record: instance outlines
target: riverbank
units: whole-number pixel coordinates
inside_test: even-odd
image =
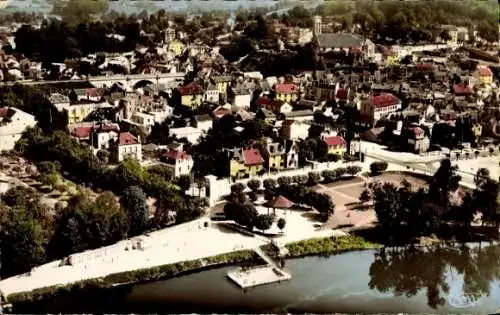
[[[30,291],[10,294],[6,298],[7,303],[15,304],[20,303],[26,304],[54,298],[96,290],[109,289],[126,285],[134,285],[177,277],[210,269],[228,265],[245,263],[250,264],[263,264],[262,259],[252,250],[240,250],[229,253],[212,256],[200,259],[192,260],[142,269],[111,274],[107,276],[79,281],[71,284],[50,286]],[[369,242],[358,236],[345,235],[347,236],[333,236],[322,238],[316,238],[290,243],[284,246],[290,251],[286,258],[295,258],[314,255],[338,254],[343,252],[378,248],[380,245]],[[261,248],[273,257],[277,257],[277,254],[271,245],[263,245]]]

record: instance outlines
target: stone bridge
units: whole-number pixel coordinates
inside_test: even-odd
[[[81,83],[88,82],[97,87],[111,86],[115,83],[120,82],[124,84],[128,84],[132,87],[136,88],[145,84],[168,84],[177,85],[177,82],[181,83],[184,79],[185,73],[179,72],[177,73],[168,73],[146,74],[115,75],[109,76],[90,76],[85,79],[67,80],[40,81],[26,80],[11,82],[1,82],[0,86],[7,85],[7,86],[16,84],[16,83],[28,85],[54,85],[64,83]]]

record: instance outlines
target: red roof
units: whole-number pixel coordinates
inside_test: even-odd
[[[186,95],[190,95],[201,94],[202,92],[200,85],[194,83],[190,83],[190,84],[182,86],[178,86],[177,89],[182,96]]]
[[[243,155],[244,163],[247,165],[259,165],[263,163],[264,161],[258,149],[247,149],[247,150],[243,150]]]
[[[272,99],[271,99],[267,97],[261,97],[256,100],[256,105],[260,106],[265,105],[267,105],[271,103]]]
[[[231,110],[228,109],[223,107],[218,107],[213,111],[213,115],[217,118],[220,118],[231,113]]]
[[[130,145],[137,144],[139,143],[135,137],[129,132],[119,133],[119,138],[118,145]]]
[[[332,136],[330,137],[326,137],[322,140],[327,144],[328,147],[335,146],[345,146],[346,144],[345,140],[342,137],[338,136]]]
[[[294,203],[289,200],[286,198],[280,195],[276,197],[273,200],[268,203],[268,206],[274,208],[288,208],[292,207]]]
[[[424,130],[422,128],[418,127],[414,127],[409,129],[413,132],[413,134],[416,136],[418,136],[424,133]]]
[[[173,150],[168,152],[164,155],[168,158],[176,160],[185,160],[190,158],[190,155],[184,151],[177,150]]]
[[[374,95],[370,96],[370,103],[378,108],[396,105],[400,103],[400,100],[395,96],[389,93],[382,93],[378,95]]]
[[[361,48],[362,47],[356,46],[354,47],[352,47],[349,49],[350,53],[355,54],[362,54],[363,52]]]
[[[433,64],[429,63],[418,63],[420,64],[416,64],[415,67],[420,70],[429,70],[433,69]]]
[[[87,89],[87,95],[90,97],[100,97],[104,95],[104,89],[98,88],[91,88]]]
[[[463,83],[459,83],[461,84],[457,84],[453,85],[453,90],[454,94],[459,95],[467,95],[472,93],[472,92],[471,88],[467,85]]]
[[[487,67],[479,67],[478,70],[480,76],[492,76],[492,74],[491,70]]]
[[[71,135],[79,139],[85,139],[89,138],[91,133],[95,131],[98,132],[106,132],[113,131],[117,132],[119,131],[119,127],[115,124],[102,124],[104,125],[88,126],[76,127],[71,131]]]
[[[7,107],[1,107],[0,110],[0,117],[7,117],[8,111],[9,108]]]
[[[347,90],[343,88],[339,88],[337,91],[336,96],[336,98],[343,100],[347,100],[348,96],[348,92]]]
[[[298,89],[296,85],[292,83],[284,83],[282,84],[277,84],[275,85],[275,89],[276,93],[282,94],[286,94],[297,93]]]

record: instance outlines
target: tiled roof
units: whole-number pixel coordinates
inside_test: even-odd
[[[182,96],[187,95],[201,94],[202,92],[201,86],[195,83],[190,83],[190,84],[182,86],[178,86],[177,89]]]
[[[296,85],[292,83],[284,83],[282,84],[277,84],[275,85],[275,89],[276,93],[282,94],[283,93],[287,94],[296,93],[298,92],[298,89]]]
[[[213,115],[218,118],[220,118],[231,113],[231,110],[228,109],[220,106],[213,111]]]
[[[135,137],[129,132],[123,132],[125,133],[120,133],[119,136],[118,145],[130,145],[137,144],[139,143]]]
[[[345,140],[342,137],[338,136],[333,136],[329,137],[325,137],[323,140],[329,147],[332,146],[342,146],[346,144]]]
[[[462,95],[467,94],[471,94],[472,92],[471,88],[467,85],[463,83],[459,83],[461,84],[457,84],[453,85],[453,91],[455,94]]]
[[[336,96],[336,98],[343,100],[347,100],[348,96],[348,92],[347,90],[343,88],[339,88],[337,91]]]
[[[259,165],[263,163],[264,161],[259,151],[260,150],[254,149],[245,149],[247,150],[243,150],[243,157],[245,165]]]
[[[430,70],[434,68],[433,64],[429,63],[418,63],[420,64],[416,64],[415,67],[420,70]]]
[[[422,128],[418,127],[414,127],[409,129],[413,132],[413,134],[416,136],[420,135],[424,133],[424,130]]]
[[[176,160],[183,160],[190,159],[190,155],[184,151],[177,150],[173,150],[168,152],[164,155],[168,158]]]
[[[276,208],[289,208],[293,206],[295,204],[286,198],[280,195],[276,197],[271,201],[268,203],[269,207]]]
[[[337,34],[333,33],[326,33],[322,34],[317,34],[317,38],[320,48],[349,48],[354,47],[361,46],[363,42],[361,38],[357,36],[352,34],[340,33]]]
[[[374,95],[370,96],[370,103],[374,105],[378,108],[396,105],[396,104],[400,103],[400,100],[395,96],[389,93],[382,93],[378,95]]]
[[[490,76],[492,75],[492,71],[487,67],[482,67],[478,68],[479,75],[482,76]]]

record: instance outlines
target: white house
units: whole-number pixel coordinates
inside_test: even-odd
[[[172,128],[168,131],[170,136],[174,136],[175,135],[178,139],[182,138],[186,138],[190,143],[194,144],[198,143],[200,136],[204,133],[201,129],[193,127],[186,127],[176,128]]]
[[[174,176],[178,177],[182,175],[189,175],[193,167],[194,163],[192,157],[184,151],[178,150],[171,150],[164,155],[165,164],[171,168],[172,168]]]
[[[20,139],[22,134],[27,127],[32,127],[36,126],[36,121],[34,116],[24,112],[16,108],[10,107],[4,107],[0,109],[0,150],[10,150],[14,149],[15,143]]]
[[[285,165],[284,163],[285,168],[289,169],[293,169],[298,167],[299,157],[298,150],[298,146],[296,142],[292,140],[286,140],[285,143],[285,161],[284,159]]]
[[[219,94],[220,92],[216,85],[210,83],[204,93],[204,101],[212,103],[218,103],[219,101]]]
[[[389,93],[381,93],[376,95],[372,95],[367,99],[361,103],[360,113],[367,121],[369,120],[371,124],[374,124],[383,117],[388,116],[400,110],[402,106],[401,100],[395,96]]]
[[[204,114],[206,115],[195,115],[192,120],[192,125],[193,127],[198,129],[205,133],[209,131],[208,130],[212,128],[213,124],[213,120],[211,116]]]
[[[250,107],[251,100],[252,96],[252,94],[249,89],[245,88],[233,88],[232,90],[233,98],[232,105],[237,106],[237,107],[246,109]]]
[[[135,137],[129,132],[124,132],[119,134],[118,139],[114,143],[112,147],[115,161],[119,162],[127,158],[132,158],[138,161],[142,161],[142,147],[140,141],[140,137]]]
[[[142,127],[148,133],[150,133],[156,121],[154,115],[147,113],[137,112],[132,115],[131,120],[133,122]]]
[[[291,120],[285,120],[282,125],[280,132],[282,138],[286,140],[292,140],[305,139],[308,137],[310,125],[299,121]]]

